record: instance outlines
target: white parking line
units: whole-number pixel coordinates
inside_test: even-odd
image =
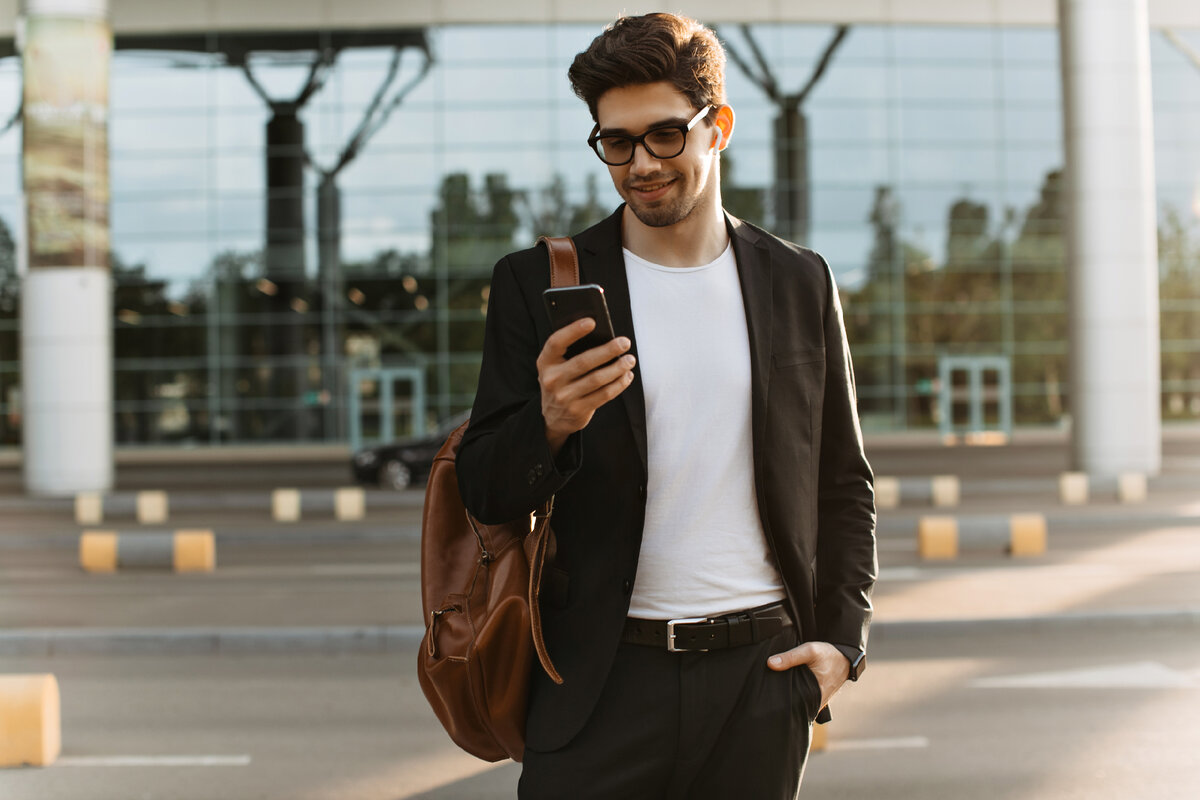
[[[56,766],[77,767],[217,767],[248,766],[252,760],[250,755],[204,755],[188,756],[184,755],[164,756],[131,756],[75,757],[61,757],[54,762]]]
[[[848,740],[841,741],[831,739],[827,745],[827,750],[872,750],[895,749],[919,749],[929,747],[930,742],[925,736]]]

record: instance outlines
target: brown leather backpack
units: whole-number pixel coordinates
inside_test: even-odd
[[[435,458],[426,490],[422,524],[421,563],[422,600],[426,630],[418,658],[418,677],[425,696],[452,740],[466,752],[490,762],[510,758],[520,761],[524,752],[526,707],[534,655],[553,681],[564,682],[552,663],[543,640],[538,600],[543,564],[554,557],[554,537],[550,525],[554,498],[529,516],[501,525],[486,525],[473,518],[465,509],[458,489],[455,460],[467,423],[452,432]],[[541,238],[551,255],[551,286],[578,285],[578,260],[570,238]]]

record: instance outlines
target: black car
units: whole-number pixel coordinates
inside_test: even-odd
[[[427,478],[436,454],[452,431],[468,419],[471,412],[467,411],[451,417],[433,433],[361,449],[352,456],[351,466],[355,480],[359,483],[401,490]]]

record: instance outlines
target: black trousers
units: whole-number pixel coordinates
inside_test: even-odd
[[[581,732],[566,746],[550,753],[526,749],[519,787],[520,800],[612,800],[712,800],[742,797],[760,800],[795,800],[805,767],[813,721],[819,710],[820,687],[807,665],[777,674],[765,665],[769,655],[796,646],[796,628],[790,627],[772,638],[756,644],[702,653],[672,653],[660,648],[622,643],[597,707]]]

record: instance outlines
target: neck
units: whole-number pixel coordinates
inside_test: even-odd
[[[643,224],[627,206],[622,214],[622,242],[624,247],[643,259],[662,266],[683,268],[704,265],[716,260],[730,243],[722,207],[717,202],[705,202],[695,208],[692,214],[680,222],[666,227],[653,227]]]

